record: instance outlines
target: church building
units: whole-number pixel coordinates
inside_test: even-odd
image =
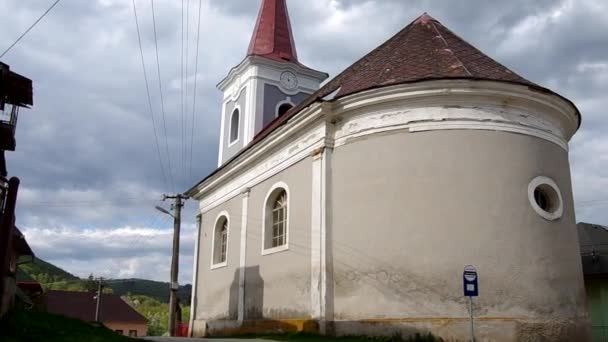
[[[570,100],[522,77],[475,48],[426,13],[325,84],[328,75],[303,64],[298,56],[285,0],[263,0],[246,57],[217,85],[223,95],[218,168],[186,193],[199,203],[198,235],[195,254],[191,331],[194,336],[223,336],[232,334],[279,331],[304,331],[332,335],[410,335],[430,333],[445,340],[470,341],[469,301],[463,292],[463,268],[474,264],[479,276],[479,296],[473,299],[475,335],[479,341],[586,341],[590,336],[576,228],[568,152],[569,142],[581,124],[580,112]]]

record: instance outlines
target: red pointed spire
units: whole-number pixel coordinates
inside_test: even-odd
[[[285,0],[262,0],[262,4],[255,28],[247,54],[249,56],[261,56],[276,60],[298,63],[297,54],[291,28],[289,16]]]

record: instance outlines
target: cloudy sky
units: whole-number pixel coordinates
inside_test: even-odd
[[[198,0],[186,0],[187,72],[182,88],[182,1],[176,0],[155,0],[155,5],[161,81],[165,112],[163,119],[156,61],[150,0],[136,0],[152,103],[152,115],[148,103],[131,0],[63,0],[34,30],[2,59],[15,71],[34,79],[35,107],[21,112],[17,136],[18,150],[7,155],[9,174],[21,177],[17,220],[38,255],[80,276],[139,277],[167,281],[169,272],[172,219],[154,210],[162,193],[185,190],[213,170],[216,164],[221,94],[214,88],[218,81],[244,58],[259,6],[260,0],[202,0],[198,72],[195,76]],[[426,11],[481,50],[532,81],[548,87],[573,100],[582,112],[583,125],[571,143],[572,169],[578,220],[608,225],[608,136],[602,133],[608,129],[608,10],[608,2],[602,0],[570,1],[525,1],[322,0],[292,1],[288,3],[300,59],[306,64],[335,75]],[[2,0],[0,50],[4,50],[54,1],[50,0]],[[195,208],[192,203],[185,209],[180,277],[182,283],[191,282]],[[154,120],[160,142],[157,150],[151,114]],[[196,78],[196,111],[192,111]],[[182,113],[182,92],[186,103]]]

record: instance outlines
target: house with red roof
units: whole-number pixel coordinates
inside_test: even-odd
[[[574,211],[568,152],[569,142],[581,124],[581,113],[569,99],[529,80],[485,54],[426,12],[325,84],[328,75],[305,65],[298,56],[286,0],[263,0],[251,42],[243,60],[217,85],[223,95],[217,169],[186,192],[199,204],[198,236],[195,255],[190,331],[196,336],[276,331],[307,331],[331,335],[434,335],[445,340],[470,340],[470,313],[474,315],[476,341],[587,341],[590,335]],[[478,296],[470,302],[463,289],[463,269],[474,264],[479,280]]]
[[[108,328],[120,334],[133,337],[147,336],[147,328],[148,320],[118,296],[113,294],[102,294],[99,317],[99,321]],[[44,304],[48,312],[52,314],[60,315],[88,322],[92,322],[96,320],[97,294],[92,292],[79,292],[57,291],[47,291],[44,295]]]

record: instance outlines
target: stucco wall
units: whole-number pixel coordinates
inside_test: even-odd
[[[311,159],[307,158],[284,171],[265,181],[251,189],[249,202],[247,242],[245,305],[245,319],[251,319],[265,318],[298,319],[310,317],[310,261],[311,175]],[[279,182],[287,183],[289,195],[288,250],[268,255],[262,255],[263,208],[265,199],[272,186]]]
[[[245,115],[247,115],[246,110],[247,87],[244,87],[238,97],[235,101],[228,101],[226,104],[224,114],[223,141],[221,143],[223,146],[223,156],[222,161],[225,162],[235,155],[244,147]],[[237,106],[240,110],[239,131],[239,140],[232,145],[230,145],[230,131],[231,119],[233,112]]]
[[[256,126],[256,132],[258,132],[269,123],[276,118],[276,108],[277,104],[286,100],[289,96],[294,105],[298,105],[311,94],[300,92],[294,95],[288,95],[282,92],[278,86],[269,84],[265,84],[263,88],[264,89],[263,100],[263,113],[261,113],[263,118],[263,122]]]
[[[203,320],[211,320],[232,319],[236,320],[238,307],[238,276],[240,245],[241,217],[242,204],[240,196],[202,215],[202,226],[200,240],[199,272],[197,282],[198,286],[197,295],[196,319]],[[228,213],[229,222],[228,231],[227,266],[211,270],[213,232],[217,217],[224,211]]]
[[[585,296],[575,222],[567,152],[554,144],[531,136],[503,132],[454,130],[414,133],[399,132],[362,138],[335,149],[332,166],[332,232],[334,281],[334,314],[336,320],[420,318],[468,318],[467,302],[462,293],[462,272],[465,265],[472,264],[477,267],[480,278],[480,296],[474,300],[477,317],[502,320],[499,324],[508,327],[497,334],[517,336],[530,327],[505,324],[511,319],[522,319],[533,325],[536,320],[573,320],[572,327],[581,327],[585,322]],[[559,186],[565,203],[563,217],[556,221],[547,221],[534,212],[528,200],[528,184],[534,177],[543,175],[552,178]],[[563,332],[563,325],[554,330]],[[462,328],[466,334],[466,323]]]
[[[306,318],[310,316],[310,262],[311,162],[308,158],[252,188],[249,194],[245,275],[245,319]],[[242,194],[203,214],[200,247],[198,287],[197,292],[197,310],[195,319],[201,321],[236,320],[238,312],[240,241],[242,222]],[[262,255],[263,208],[265,199],[272,186],[279,182],[287,184],[289,192],[289,228],[288,249],[274,254]],[[228,259],[226,267],[211,270],[213,228],[218,215],[226,211],[229,215]]]

